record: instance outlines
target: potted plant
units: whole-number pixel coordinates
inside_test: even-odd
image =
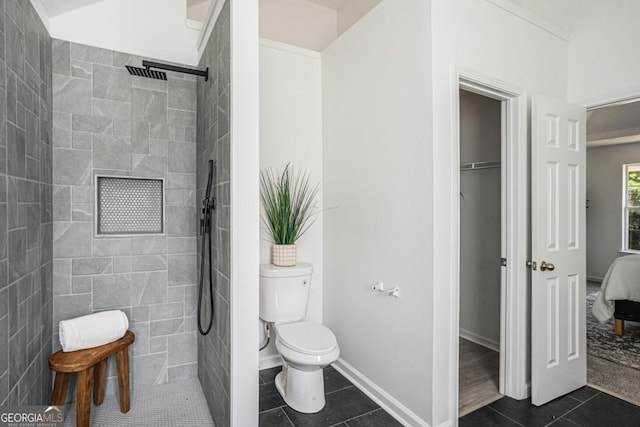
[[[274,171],[270,168],[263,169],[260,174],[261,194],[261,199],[264,210],[262,219],[273,242],[272,249],[272,264],[279,266],[295,266],[297,261],[296,242],[308,229],[314,222],[314,217],[318,210],[315,198],[319,190],[319,184],[312,185],[310,181],[310,173],[306,171],[295,171],[291,165],[287,164],[282,172]]]

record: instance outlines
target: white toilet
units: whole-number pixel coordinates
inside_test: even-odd
[[[277,389],[287,404],[294,410],[304,413],[314,413],[319,411],[325,406],[323,373],[322,369],[335,361],[339,355],[339,348],[335,337],[331,330],[316,322],[303,320],[306,314],[312,270],[312,265],[307,263],[299,263],[294,267],[279,267],[268,264],[260,265],[260,318],[271,324],[276,337],[276,348],[283,360],[283,370],[276,376],[275,383]]]

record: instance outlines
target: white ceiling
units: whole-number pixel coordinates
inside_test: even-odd
[[[348,0],[307,0],[309,1],[317,4],[337,11],[341,9]]]
[[[583,0],[508,0],[513,4],[526,10],[557,28],[561,29],[564,33],[569,34],[573,31],[576,19],[580,9],[580,5]]]
[[[556,25],[566,28],[571,26],[571,16],[580,0],[508,0],[513,3],[530,11]],[[55,16],[105,0],[40,0],[50,16]],[[348,0],[307,0],[319,5],[330,8],[334,10],[340,10]],[[189,7],[209,0],[186,0]]]
[[[627,143],[640,142],[640,101],[608,107],[588,112],[587,125],[587,146],[591,147]]]
[[[106,0],[40,0],[45,9],[50,17],[61,15],[71,11],[97,3]],[[209,0],[186,0],[187,8],[211,1]],[[345,0],[315,0],[319,2],[338,3]]]
[[[187,7],[191,7],[196,5],[204,3],[207,3],[211,0],[187,0]]]
[[[61,15],[71,11],[77,9],[93,4],[98,3],[105,0],[40,0],[45,9],[50,17]]]
[[[212,0],[187,0],[187,18],[193,20],[203,23],[206,20],[209,9]]]
[[[528,10],[549,22],[566,30],[572,30],[572,16],[578,5],[581,0],[509,0],[511,3]],[[40,0],[50,17],[64,14],[70,11],[106,0]],[[343,8],[349,0],[307,0],[317,4],[337,11]],[[210,0],[186,0],[187,6],[191,7],[208,1]]]

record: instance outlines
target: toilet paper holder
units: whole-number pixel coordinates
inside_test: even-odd
[[[373,285],[372,286],[372,290],[376,292],[385,293],[386,291],[387,296],[391,296],[397,298],[399,298],[400,294],[400,288],[396,286],[389,290],[385,290],[385,287],[383,282],[379,282]]]

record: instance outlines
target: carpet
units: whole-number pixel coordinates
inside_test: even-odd
[[[625,322],[625,334],[621,337],[617,336],[614,331],[614,322],[612,318],[602,326],[590,311],[597,294],[594,293],[587,296],[587,354],[635,369],[640,370],[640,323],[634,322]]]
[[[587,355],[587,377],[589,386],[629,402],[640,407],[640,371],[635,369],[606,360],[592,355]]]
[[[614,322],[612,318],[602,326],[590,311],[596,298],[597,292],[587,295],[587,374],[588,384],[595,388],[618,397],[636,405],[640,405],[640,323],[634,322],[625,322],[625,333],[623,337],[618,337],[614,331]]]

